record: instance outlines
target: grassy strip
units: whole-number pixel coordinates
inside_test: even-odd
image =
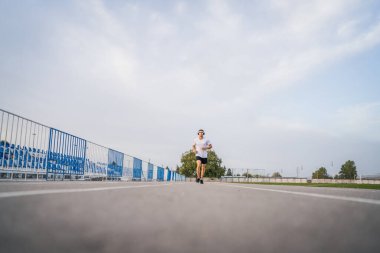
[[[365,189],[369,189],[380,190],[380,184],[352,184],[346,183],[348,184],[342,183],[279,183],[259,182],[241,182],[239,183],[248,184],[253,184],[272,185],[280,185],[295,186],[299,186],[318,187],[326,187],[345,188],[352,188]]]

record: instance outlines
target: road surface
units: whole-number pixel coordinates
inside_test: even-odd
[[[291,186],[253,185],[214,183],[206,183],[202,185],[194,183],[60,182],[0,182],[0,252],[145,252],[268,252],[378,252],[380,248],[380,191],[355,189],[315,188]]]

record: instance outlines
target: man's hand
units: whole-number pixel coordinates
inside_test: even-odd
[[[207,147],[203,147],[202,150],[207,150],[212,148],[212,145],[210,143]]]

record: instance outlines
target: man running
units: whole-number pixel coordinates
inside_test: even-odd
[[[198,137],[194,139],[193,146],[193,151],[196,155],[197,168],[196,169],[197,175],[196,182],[202,184],[203,184],[203,179],[206,167],[207,161],[207,150],[211,149],[212,145],[209,140],[204,138],[205,133],[203,129],[198,130]]]

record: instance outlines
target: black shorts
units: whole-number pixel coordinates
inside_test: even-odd
[[[201,164],[207,164],[207,158],[203,158],[199,156],[196,156],[196,160],[198,161],[199,159],[201,162]]]

